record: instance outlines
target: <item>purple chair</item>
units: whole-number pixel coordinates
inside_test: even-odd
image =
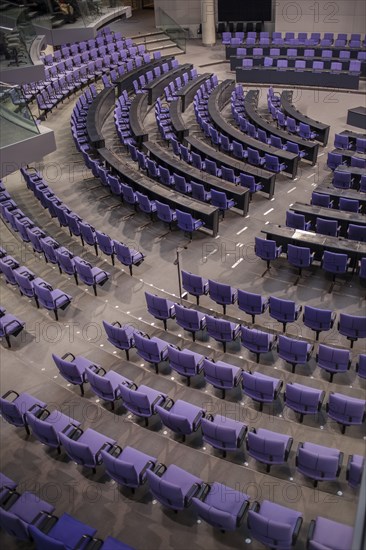
[[[208,280],[203,278],[199,276],[183,270],[181,271],[182,281],[182,285],[184,289],[190,294],[196,297],[197,306],[199,303],[199,298],[203,295],[207,295],[209,291],[208,284]]]
[[[71,303],[72,297],[58,289],[53,289],[52,286],[47,283],[40,278],[36,278],[33,282],[34,287],[35,291],[39,304],[49,310],[52,310],[54,313],[56,321],[58,321],[58,309],[65,310],[67,306]]]
[[[193,232],[197,230],[205,224],[202,220],[193,218],[191,214],[176,209],[177,221],[177,226],[183,231],[188,233],[190,237],[191,241],[193,237]]]
[[[255,324],[255,316],[259,315],[264,313],[268,307],[270,301],[258,294],[252,293],[242,290],[238,289],[237,294],[238,308],[246,313],[252,317],[252,323]]]
[[[333,380],[334,374],[347,372],[350,368],[351,364],[351,356],[350,351],[319,344],[318,352],[316,356],[317,366],[330,374],[330,382],[334,381]]]
[[[257,429],[253,428],[248,434],[246,441],[246,447],[249,455],[259,462],[266,464],[266,472],[269,473],[272,465],[280,465],[286,463],[293,443],[293,438],[285,434],[275,432],[262,428]]]
[[[334,143],[334,147],[338,149],[343,149],[347,150],[352,148],[352,144],[349,139],[350,138],[346,135],[340,134],[335,133]]]
[[[258,364],[261,353],[269,353],[273,348],[276,341],[276,336],[273,334],[243,326],[240,327],[241,335],[241,343],[243,347],[244,347],[256,355],[256,361]]]
[[[270,261],[277,259],[280,255],[282,251],[282,246],[277,246],[276,241],[272,240],[264,239],[259,237],[255,237],[255,253],[258,257],[267,262],[267,267],[266,271],[261,275],[264,276],[266,272],[270,269]]]
[[[144,260],[145,256],[140,252],[134,249],[130,248],[126,245],[118,241],[114,240],[114,247],[117,259],[124,265],[129,267],[129,272],[132,277],[132,272],[133,266],[139,266]]]
[[[61,549],[80,548],[80,542],[85,549],[85,541],[92,544],[97,541],[93,538],[97,530],[78,520],[65,512],[59,519],[47,512],[42,510],[40,521],[37,525],[30,525],[29,532],[38,549],[45,548],[52,550]]]
[[[339,274],[346,274],[350,263],[350,258],[345,254],[341,254],[332,252],[325,250],[323,255],[322,262],[322,266],[323,270],[332,274],[332,283],[330,288],[328,292],[331,292],[335,283],[336,276]]]
[[[309,140],[314,140],[318,135],[316,132],[312,131],[309,125],[302,122],[300,122],[299,125],[299,135],[302,139]]]
[[[152,494],[160,503],[175,511],[182,510],[190,505],[193,497],[197,495],[201,487],[202,480],[186,471],[173,464],[168,467],[160,463],[155,471],[147,470],[146,474]]]
[[[113,242],[111,238],[106,234],[102,232],[96,230],[95,232],[97,243],[101,251],[106,255],[111,257],[112,265],[115,265],[115,261],[114,258],[115,252]]]
[[[353,527],[319,516],[315,520],[311,520],[307,537],[307,546],[308,550],[348,550],[352,548],[353,532]]]
[[[79,386],[81,395],[84,395],[84,389],[83,385],[86,381],[85,372],[87,368],[94,368],[98,369],[101,367],[83,356],[76,356],[69,352],[61,357],[53,353],[52,357],[59,371],[61,376],[71,384]]]
[[[147,478],[146,471],[155,467],[157,459],[132,447],[126,446],[123,450],[120,446],[116,445],[108,452],[102,449],[101,454],[106,473],[118,484],[124,487],[129,487],[133,494],[136,489],[145,483]]]
[[[219,528],[221,532],[232,531],[240,527],[246,511],[249,505],[249,497],[245,494],[217,482],[211,483],[203,483],[200,492],[197,496],[192,498],[192,505],[197,515],[214,527]]]
[[[305,215],[294,212],[290,210],[286,210],[286,226],[291,228],[298,229],[304,231],[309,231],[311,228],[311,222],[306,222],[305,217]]]
[[[25,322],[19,319],[13,315],[5,312],[7,311],[3,308],[0,308],[0,338],[5,338],[6,342],[7,342],[8,348],[11,348],[10,335],[16,337],[21,333],[25,326]],[[16,279],[18,275],[15,273]]]
[[[145,296],[148,312],[154,317],[159,320],[163,320],[164,326],[164,330],[167,330],[167,319],[175,319],[175,306],[174,302],[162,297],[145,292]]]
[[[301,365],[305,365],[309,360],[311,356],[314,346],[310,344],[305,341],[295,339],[280,335],[279,337],[277,350],[280,357],[287,362],[292,365],[292,372],[295,373],[295,368],[297,364]]]
[[[271,549],[284,550],[290,550],[296,543],[303,520],[301,513],[291,508],[288,508],[267,500],[265,500],[260,504],[255,501],[248,513],[247,523],[249,531],[253,538],[259,541]]]
[[[86,381],[88,381],[92,390],[97,396],[111,404],[111,410],[114,410],[114,401],[120,397],[119,386],[122,384],[132,385],[132,381],[116,372],[112,370],[106,372],[104,368],[101,367],[97,368],[91,368],[87,367],[85,370]]]
[[[156,373],[158,373],[158,364],[161,362],[166,360],[168,356],[168,343],[165,341],[155,336],[151,338],[149,336],[138,331],[135,331],[134,336],[136,350],[139,356],[148,362],[154,364]]]
[[[82,239],[89,245],[94,247],[96,255],[98,255],[98,249],[95,230],[92,226],[85,222],[81,221],[79,221],[79,225]]]
[[[168,346],[168,355],[169,363],[171,368],[182,376],[187,378],[187,386],[190,386],[190,378],[198,374],[202,371],[204,357],[201,355],[192,351],[186,349],[182,350],[176,348],[172,346]]]
[[[206,326],[206,321],[205,314],[178,304],[175,304],[175,308],[176,320],[177,324],[187,331],[192,333],[193,342],[195,340],[195,335],[197,331],[204,330]]]
[[[207,414],[202,420],[201,424],[203,440],[214,448],[222,451],[224,459],[226,456],[228,451],[237,451],[241,446],[244,440],[247,430],[247,426],[243,423],[224,416]]]
[[[242,380],[242,386],[244,394],[248,396],[259,404],[260,411],[262,411],[264,403],[273,403],[277,398],[282,388],[283,384],[282,380],[265,375],[259,372],[250,372],[243,371]]]
[[[226,389],[232,389],[240,384],[242,377],[242,369],[222,361],[215,361],[205,358],[203,362],[203,369],[205,380],[216,388],[221,389],[222,391],[222,398],[225,398]]]
[[[59,435],[65,428],[71,424],[74,426],[80,426],[80,422],[79,422],[57,410],[51,412],[45,408],[44,409],[36,411],[36,413],[30,412],[25,413],[27,423],[32,430],[32,435],[43,444],[49,447],[57,449],[58,454],[61,454],[61,445]]]
[[[286,389],[284,395],[284,400],[287,407],[300,414],[299,422],[302,423],[304,415],[311,414],[317,414],[321,409],[323,401],[325,396],[325,392],[320,390],[299,384],[290,382],[286,384]]]
[[[332,236],[337,237],[342,226],[338,225],[338,220],[324,219],[320,217],[316,217],[316,225],[315,229],[316,233],[323,235]]]
[[[38,495],[27,491],[21,494],[15,492],[16,500],[7,507],[0,507],[0,526],[5,532],[20,541],[30,542],[33,534],[30,530],[39,524],[42,512],[52,514],[55,507],[40,499]]]
[[[350,340],[350,347],[352,348],[355,341],[356,341],[360,338],[366,338],[366,316],[359,316],[340,313],[338,325],[338,329],[339,333],[347,337],[348,340]]]
[[[103,286],[108,280],[110,275],[109,273],[97,267],[93,267],[90,263],[77,256],[74,257],[75,269],[80,281],[89,286],[92,286],[94,291],[94,295],[97,296],[97,285]]]
[[[217,341],[222,342],[224,352],[226,352],[226,346],[227,342],[235,341],[240,332],[240,325],[223,319],[216,318],[212,316],[206,315],[206,321],[207,333]]]
[[[366,354],[360,354],[356,366],[356,371],[359,377],[365,379],[366,379]]]
[[[304,443],[300,442],[298,446],[296,457],[296,468],[306,477],[308,477],[313,480],[314,487],[317,487],[319,481],[334,481],[340,475],[344,453],[335,448],[331,448],[307,442]]]
[[[286,325],[297,320],[302,310],[302,306],[297,304],[293,301],[289,300],[281,299],[274,296],[270,296],[269,301],[269,312],[270,316],[279,322],[283,324],[283,332],[287,331],[286,330]]]
[[[348,461],[347,465],[346,478],[350,486],[354,488],[358,487],[360,485],[363,471],[364,467],[364,457],[360,455],[350,455]]]
[[[93,473],[96,473],[96,466],[102,463],[102,459],[100,454],[101,450],[107,450],[112,448],[117,442],[113,439],[108,437],[101,433],[89,428],[84,431],[79,427],[71,425],[64,430],[59,435],[60,441],[70,459],[78,464],[92,469]]]
[[[126,355],[126,359],[129,360],[129,350],[135,346],[134,336],[135,332],[135,328],[130,325],[125,325],[123,326],[117,321],[111,324],[103,320],[103,325],[106,332],[108,341],[113,345],[119,349],[125,350]]]
[[[126,384],[120,385],[120,393],[123,405],[125,408],[137,416],[144,418],[146,427],[150,417],[156,414],[156,406],[163,404],[167,396],[164,393],[144,385],[137,386],[136,384],[133,384],[129,387]]]
[[[230,304],[234,304],[237,299],[237,290],[229,285],[221,283],[216,282],[210,279],[208,281],[208,291],[210,298],[218,304],[223,306],[223,313],[226,314],[226,306]]]
[[[299,268],[298,277],[294,285],[296,285],[302,274],[302,269],[310,267],[315,257],[315,253],[312,253],[310,248],[297,246],[288,244],[287,249],[287,259],[291,266]]]
[[[17,483],[12,480],[5,475],[1,472],[0,473],[0,498],[1,502],[5,502],[5,501],[10,494],[10,492],[15,490],[17,487]]]
[[[319,193],[314,191],[312,194],[311,201],[311,205],[324,207],[327,208],[333,208],[333,201],[331,201],[330,196],[330,195],[323,193]]]
[[[182,442],[184,442],[187,435],[197,431],[201,425],[201,421],[205,414],[204,409],[185,401],[179,399],[175,401],[171,398],[168,397],[162,405],[156,405],[155,409],[164,425],[176,433],[183,436]]]
[[[225,213],[225,211],[230,209],[234,207],[236,203],[233,199],[228,199],[225,192],[218,191],[212,188],[211,191],[211,204],[219,209],[224,219]]]
[[[336,312],[329,310],[317,308],[310,306],[305,305],[304,307],[303,322],[305,326],[316,332],[316,340],[318,340],[320,332],[332,330],[336,317]]]
[[[354,425],[361,425],[365,420],[366,414],[365,410],[366,400],[358,399],[334,392],[331,392],[329,396],[329,400],[326,406],[326,409],[328,416],[337,422],[342,425],[342,434],[344,434],[347,426]]]
[[[26,392],[20,393],[20,394],[14,390],[10,390],[0,397],[0,411],[3,418],[9,423],[17,427],[24,427],[28,435],[30,434],[29,428],[27,422],[26,413],[29,412],[35,413],[40,411],[46,407],[46,403],[39,400]],[[8,399],[11,395],[13,396],[12,400]]]

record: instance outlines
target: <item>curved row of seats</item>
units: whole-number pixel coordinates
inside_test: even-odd
[[[272,33],[271,38],[269,32],[259,32],[259,45],[290,45],[294,46],[298,45],[311,46],[333,46],[338,47],[361,48],[366,46],[366,36],[361,43],[361,34],[357,33],[351,34],[349,38],[346,33],[339,33],[336,38],[334,33],[325,33],[322,39],[320,33],[314,31],[308,38],[308,33],[300,32],[295,39],[295,32],[287,32],[283,35],[277,31]],[[222,32],[222,43],[225,45],[240,45],[238,44],[254,45],[257,41],[257,32],[248,32],[244,40],[244,32],[235,32],[233,37],[232,32]]]
[[[140,75],[137,79],[132,82],[135,94],[142,93],[144,92],[147,85],[153,82],[155,78],[159,77],[162,73],[168,72],[169,68],[164,64],[163,64],[160,71],[160,67],[157,67],[153,70],[148,71],[144,74]],[[180,83],[180,86],[182,86],[182,78],[186,84],[190,78],[194,79],[193,78],[198,75],[196,69],[192,69],[189,73],[183,73],[182,77],[177,77],[171,84],[174,86],[176,81]],[[175,60],[175,62],[171,67],[172,69],[178,67],[178,60]]]
[[[356,139],[350,139],[347,134],[337,134],[336,132],[334,139],[334,147],[338,149],[354,150],[358,153],[365,154],[366,152],[366,138],[360,137],[356,137]]]
[[[337,219],[326,219],[319,216],[315,216],[315,228],[312,221],[306,221],[306,215],[288,210],[286,212],[286,226],[292,228],[310,232],[314,232],[318,234],[337,237],[340,236],[341,227],[339,224]],[[366,226],[349,223],[347,227],[347,231],[342,236],[348,239],[366,243]],[[355,212],[359,211],[354,209],[357,205],[357,201],[350,201],[346,199],[343,199],[342,205],[346,206],[345,210]]]
[[[58,433],[59,443],[63,445],[68,456],[78,464],[95,469],[102,461],[108,475],[120,485],[130,487],[133,491],[148,481],[150,492],[161,504],[177,512],[191,505],[197,515],[215,528],[231,531],[238,529],[241,525],[250,503],[248,495],[217,482],[206,482],[174,464],[166,465],[158,462],[156,458],[131,447],[121,448],[116,441],[90,428],[84,431],[74,419],[68,419],[57,410],[55,414],[73,422]],[[70,538],[91,540],[95,545],[95,530],[66,514],[57,519],[57,523],[44,532],[43,527],[45,519],[49,520],[54,508],[31,493],[24,493],[25,497],[1,509],[1,526],[21,540],[33,539],[37,548],[53,548]],[[265,499],[261,504],[255,501],[248,512],[247,526],[251,536],[264,544],[277,545],[279,535],[287,548],[296,542],[302,523],[301,513]],[[297,462],[299,471],[312,478],[334,479],[341,467],[343,454],[336,450],[304,442],[298,449]],[[353,532],[351,527],[319,517],[310,524],[308,540],[313,541],[323,540],[326,535],[325,530],[332,526],[347,544],[351,541]],[[358,455],[350,455],[346,476],[351,486],[357,486],[361,477],[363,458]],[[92,547],[108,550],[130,547],[108,537],[105,542]],[[1,482],[5,500],[14,491],[16,484],[2,475]],[[309,472],[309,459],[321,457],[325,452],[322,471]],[[32,502],[34,512],[32,520],[36,520],[34,526],[27,522],[27,516],[24,512],[27,500]],[[14,399],[24,402],[33,400],[36,407],[38,403],[28,394],[22,394]],[[37,426],[37,415],[28,411],[23,415]],[[42,441],[46,439],[38,427],[32,433]],[[277,453],[283,441],[276,439],[273,443]],[[44,404],[40,404],[37,412],[41,415],[45,412]],[[251,440],[256,441],[257,433],[251,432]]]
[[[358,190],[362,193],[366,193],[366,174],[361,174],[359,178],[354,178],[352,172],[352,167],[348,172],[348,169],[339,169],[340,165],[334,166],[334,171],[332,177],[332,184],[334,188],[341,189],[354,189]],[[335,163],[339,162],[339,158],[335,158]]]
[[[350,60],[349,65],[346,69],[341,62],[336,61],[332,61],[329,70],[332,73],[338,73],[342,71],[346,71],[350,74],[361,75],[361,60]],[[278,69],[276,70],[283,70],[292,69],[287,58],[283,59],[278,59],[266,56],[261,59],[262,63],[256,66],[258,68],[265,67],[273,67]],[[255,58],[245,57],[242,61],[242,68],[249,70],[253,68]],[[306,60],[295,60],[294,71],[304,71],[306,68]],[[313,72],[322,71],[324,70],[324,61],[313,61],[312,66]],[[292,57],[297,57],[297,52],[295,49],[292,53]]]
[[[327,161],[327,166],[333,171],[337,169],[337,167],[344,165],[345,166],[349,166],[359,168],[366,169],[366,158],[360,157],[354,155],[350,157],[344,158],[341,153],[336,150],[332,151],[333,152],[328,152]]]
[[[256,58],[261,57],[270,59],[273,58],[285,57],[290,58],[298,58],[297,61],[303,62],[309,59],[315,58],[319,61],[321,58],[329,60],[340,61],[351,60],[350,50],[342,50],[338,53],[328,49],[321,50],[317,50],[309,48],[303,50],[302,55],[299,55],[297,48],[290,48],[284,51],[277,47],[271,47],[268,52],[269,57],[267,57],[262,47],[245,48],[239,47],[236,50],[236,57],[240,58],[240,57],[244,58],[247,56]],[[361,62],[366,61],[366,51],[358,51],[356,59]]]
[[[366,209],[365,208],[358,199],[349,198],[345,197],[340,197],[337,205],[335,207],[335,201],[332,200],[330,195],[325,192],[318,190],[320,191],[313,191],[311,199],[311,205],[319,206],[325,208],[333,208],[336,210],[359,213],[366,213],[361,211]],[[366,175],[364,181],[366,185]],[[366,193],[366,187],[365,190]]]
[[[21,493],[17,492],[18,484],[0,472],[0,493],[1,497],[0,518],[0,527],[11,536],[15,537],[18,541],[33,542],[37,550],[41,550],[45,548],[49,550],[56,550],[61,548],[81,548],[80,543],[83,549],[92,548],[96,550],[133,550],[131,547],[110,536],[104,540],[94,537],[98,531],[65,512],[60,518],[53,514],[55,507],[42,499],[36,494],[28,491]]]
[[[269,307],[269,313],[272,318],[283,324],[284,333],[288,323],[298,321],[303,308],[293,301],[272,296],[267,298],[258,294],[235,288],[229,285],[204,278],[186,271],[181,271],[183,289],[195,296],[198,306],[200,296],[207,295],[216,303],[222,306],[224,314],[226,313],[226,306],[237,303],[239,309],[252,317],[253,325],[255,321],[255,316],[263,314]],[[302,321],[305,325],[316,333],[316,339],[318,340],[320,332],[332,330],[336,319],[336,313],[326,309],[305,305]],[[352,347],[355,340],[366,337],[366,317],[340,313],[338,325],[338,332],[349,339]]]
[[[219,415],[208,414],[206,410],[183,400],[175,401],[165,394],[145,385],[138,386],[114,371],[109,371],[98,383],[94,377],[103,368],[93,365],[85,368],[85,376],[90,381],[92,390],[104,399],[102,380],[104,378],[106,390],[112,384],[114,400],[120,399],[124,408],[140,418],[144,418],[147,427],[149,418],[157,414],[164,425],[183,438],[197,432],[201,427],[203,441],[224,453],[241,451],[244,443],[248,454],[257,461],[265,465],[268,473],[272,466],[285,464],[288,460],[294,439],[288,435],[261,428],[248,431],[248,427],[245,423]],[[118,464],[123,458],[121,451],[115,455],[116,441],[90,428],[84,431],[78,422],[57,410],[50,412],[45,404],[27,393],[19,394],[11,389],[0,398],[0,407],[2,415],[9,423],[18,427],[24,427],[29,435],[31,427],[34,436],[44,444],[61,452],[61,445],[72,460],[95,471],[97,466],[104,462],[109,466]],[[338,450],[309,442],[299,442],[295,462],[296,469],[312,480],[316,487],[319,481],[334,481],[340,476],[344,453]],[[341,424],[346,417],[347,425],[358,425],[365,421],[365,401],[353,399],[336,393],[331,393],[327,407],[328,415]],[[285,395],[286,405],[296,410],[300,405],[296,401],[297,394],[301,391],[303,400],[307,398],[310,411],[305,414],[315,414],[320,410],[324,392],[317,397],[316,409],[313,403],[314,399],[309,388],[295,384],[287,384]],[[363,463],[363,457],[356,455],[350,455],[347,466],[347,473],[355,461],[353,475],[346,474],[347,479],[351,478],[351,485],[355,487],[360,483]],[[133,471],[127,478],[132,481],[135,477],[135,487],[139,486]],[[113,472],[117,475],[118,468],[116,465]],[[58,363],[61,358],[53,356]]]
[[[52,217],[57,217],[61,227],[68,227],[70,234],[75,236],[80,237],[82,245],[86,243],[94,248],[96,255],[98,255],[98,246],[104,254],[111,257],[112,263],[115,266],[115,256],[124,265],[129,267],[130,274],[132,275],[133,266],[139,266],[144,260],[144,255],[140,252],[130,248],[126,245],[118,241],[112,239],[104,233],[96,230],[84,220],[80,218],[77,214],[69,209],[53,192],[40,175],[36,171],[31,174],[30,169],[21,168],[21,172],[26,182],[28,188],[33,192],[35,196],[48,211]],[[65,253],[66,248],[55,246],[56,241],[50,242],[52,250],[48,247],[46,252],[43,247],[44,240],[38,238],[38,234],[34,236],[35,230],[27,231],[35,252],[44,252],[46,258],[52,263],[57,264],[62,271],[71,275],[79,274],[76,268],[77,263],[71,253]],[[82,272],[80,278],[87,284],[92,284],[96,293],[95,283],[100,284],[102,270],[95,267],[92,270],[98,270],[97,281],[90,283],[85,281],[89,279],[84,277]],[[85,272],[85,266],[81,271]],[[84,266],[87,262],[83,261]]]

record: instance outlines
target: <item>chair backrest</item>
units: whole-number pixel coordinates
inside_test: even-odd
[[[129,349],[134,343],[134,327],[130,325],[126,325],[122,327],[113,325],[103,320],[103,325],[105,330],[107,334],[108,339],[111,343],[117,347],[124,349]]]
[[[184,498],[182,490],[179,486],[165,480],[158,476],[149,469],[146,473],[148,478],[149,484],[150,489],[154,496],[158,500],[164,504],[169,507],[178,508],[184,508]]]
[[[256,373],[250,373],[243,370],[243,391],[247,394],[253,396],[257,396],[262,399],[273,399],[275,390],[275,384],[276,380],[265,377],[260,376]]]
[[[237,437],[236,430],[232,427],[227,426],[223,425],[218,425],[211,421],[203,418],[201,422],[202,432],[204,438],[208,438],[212,442],[217,442],[224,446],[230,445],[236,447],[236,443]]]
[[[292,537],[293,529],[290,524],[279,522],[278,519],[271,519],[264,517],[258,513],[254,512],[253,510],[249,510],[248,515],[248,526],[253,536],[266,544],[270,547],[290,548],[292,544]]]
[[[141,391],[134,390],[124,385],[120,385],[119,388],[121,396],[123,402],[129,410],[131,410],[137,414],[150,414],[150,404],[147,395]]]

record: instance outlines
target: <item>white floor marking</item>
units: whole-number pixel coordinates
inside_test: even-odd
[[[296,186],[287,191],[287,195],[288,194],[295,190],[296,188]]]
[[[270,209],[263,214],[265,217],[267,215],[275,209],[273,208]]]
[[[244,258],[240,258],[239,260],[234,263],[231,267],[232,268],[238,267],[236,266],[238,265],[242,262]]]
[[[247,226],[246,226],[240,230],[235,234],[238,235],[239,235],[247,229]]]
[[[312,173],[314,174],[310,174],[308,177],[307,175],[307,179],[309,179],[317,173]]]

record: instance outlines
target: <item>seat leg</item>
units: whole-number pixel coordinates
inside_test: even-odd
[[[319,337],[320,331],[316,331],[316,341],[320,340],[319,339]]]
[[[330,373],[330,381],[332,384],[333,381],[334,373]]]
[[[187,381],[187,386],[190,387],[191,383],[190,377],[188,376],[186,377]]]
[[[57,308],[55,308],[54,311],[56,321],[58,321],[58,315]]]
[[[97,293],[96,284],[93,284],[94,295],[97,296]]]
[[[166,332],[167,328],[167,320],[165,319],[163,319],[164,329]]]
[[[96,474],[96,469],[94,466],[92,469],[93,474]]]
[[[182,442],[185,442],[186,440],[186,436],[184,433],[182,436]]]
[[[271,465],[269,464],[267,464],[266,467],[266,472],[269,473],[271,469]]]
[[[80,235],[82,246],[84,246],[84,240],[82,235],[80,233]]]
[[[83,383],[79,385],[81,396],[84,396],[84,388]]]
[[[352,339],[350,339],[350,348],[352,349],[354,344],[354,340]]]
[[[125,351],[126,356],[126,360],[129,360],[129,351],[127,348]]]
[[[147,427],[149,423],[149,421],[148,417],[146,417],[144,418],[145,426],[146,427]]]
[[[292,368],[291,372],[294,373],[295,373],[296,364],[292,364]]]
[[[11,348],[10,337],[10,335],[6,334],[5,337],[8,347],[9,348]]]
[[[25,421],[24,426],[24,427],[26,431],[27,435],[30,435],[30,431],[29,427]]]
[[[314,488],[316,488],[318,485],[318,480],[314,480],[313,483]]]
[[[259,363],[260,355],[260,353],[256,353],[256,363]]]
[[[195,337],[196,333],[194,330],[192,333],[192,339],[194,343],[196,340],[196,335]]]
[[[114,411],[115,410],[115,406],[113,401],[111,401],[111,411]]]
[[[78,277],[76,271],[74,274],[75,281],[78,286]]]
[[[97,243],[94,243],[94,247],[96,255],[98,256],[98,247]]]
[[[303,413],[300,413],[300,416],[299,423],[303,423],[304,416]]]
[[[344,434],[345,434],[346,430],[346,425],[344,424],[343,423],[341,433]]]
[[[112,252],[111,257],[113,267],[115,264],[115,256]]]
[[[155,371],[157,375],[159,372],[158,367],[158,363],[155,363]]]
[[[196,299],[196,304],[199,305],[199,297],[197,294]]]
[[[226,306],[227,305],[223,304],[223,313],[225,316],[226,312]]]
[[[222,389],[222,399],[226,398],[225,397],[226,391],[225,389]]]
[[[255,314],[250,315],[252,316],[252,324],[255,324]]]
[[[281,324],[283,324],[283,331],[285,334],[286,330],[286,324],[288,323],[285,322]]]
[[[61,453],[61,447],[59,446],[58,445],[57,450],[58,455],[62,454]]]
[[[225,341],[221,342],[223,343],[223,350],[225,354],[226,352],[226,342]]]
[[[129,265],[130,276],[132,276],[132,264]]]
[[[61,273],[62,275],[62,270],[60,265],[58,265],[60,275]]]
[[[227,451],[225,450],[223,450],[223,458],[226,458],[227,454]]]
[[[263,410],[263,404],[264,406],[263,402],[260,402],[259,405],[259,409],[261,413]]]

